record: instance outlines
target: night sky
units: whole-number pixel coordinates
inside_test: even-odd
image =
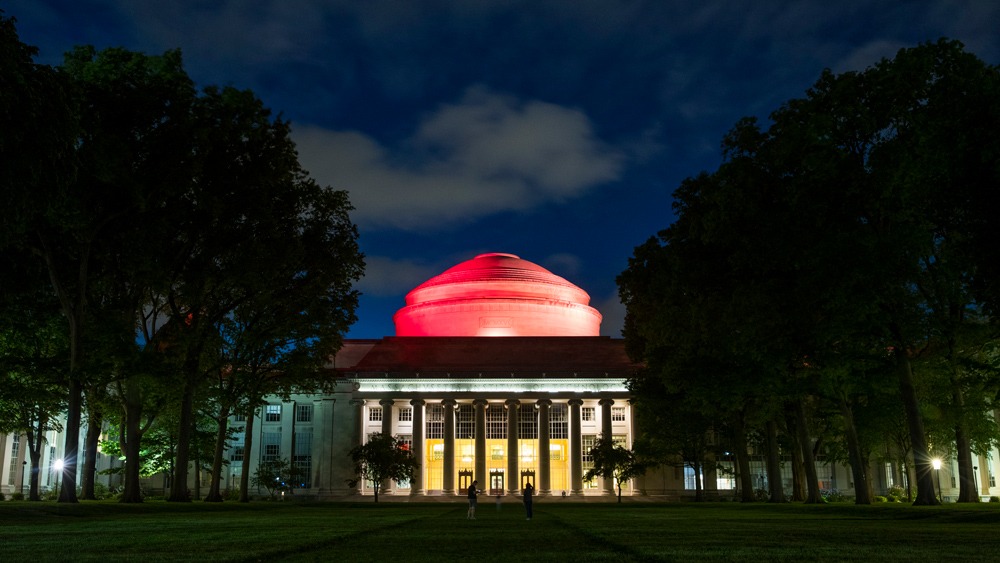
[[[187,70],[199,86],[218,84],[252,89],[274,110],[290,121],[304,167],[322,184],[350,191],[369,273],[358,287],[364,294],[350,338],[377,338],[395,333],[391,319],[407,291],[450,266],[484,252],[510,252],[545,267],[585,289],[605,318],[601,333],[619,337],[624,314],[614,283],[635,246],[672,222],[671,193],[684,178],[718,168],[721,136],[742,116],[765,117],[788,98],[801,97],[827,66],[835,71],[860,70],[900,49],[943,37],[958,39],[987,63],[1000,63],[1000,1],[970,1],[654,2],[598,0],[421,1],[415,0],[6,0],[0,7],[17,20],[21,41],[39,47],[38,62],[56,65],[73,45],[120,46],[153,54],[180,47]]]

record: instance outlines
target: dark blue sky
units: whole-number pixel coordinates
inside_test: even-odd
[[[484,252],[508,252],[537,263],[583,287],[604,316],[603,334],[619,335],[623,316],[614,281],[636,246],[672,221],[670,194],[683,178],[718,167],[721,136],[742,116],[765,117],[787,99],[801,96],[827,66],[835,71],[860,70],[899,49],[942,37],[957,39],[991,65],[1000,61],[1000,1],[960,1],[652,2],[621,0],[240,0],[6,0],[2,8],[17,19],[22,41],[40,47],[38,62],[55,65],[72,45],[118,46],[154,53],[181,47],[187,70],[199,85],[226,84],[252,89],[273,109],[292,121],[303,164],[320,183],[350,191],[369,269],[352,338],[376,338],[394,333],[391,318],[408,290],[454,264]]]

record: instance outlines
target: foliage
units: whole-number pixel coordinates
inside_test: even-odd
[[[821,489],[820,493],[825,502],[845,502],[850,499],[847,497],[836,488],[831,489]]]
[[[618,493],[618,500],[620,504],[623,484],[634,478],[645,474],[650,465],[649,461],[640,458],[632,451],[614,442],[613,438],[602,434],[595,442],[590,452],[593,462],[592,468],[587,470],[583,477],[585,481],[591,481],[598,477],[608,480],[614,479],[617,483]]]
[[[873,500],[873,503],[883,503],[887,502],[887,498],[883,496],[874,496],[872,500]]]
[[[907,495],[905,489],[898,485],[890,486],[885,495],[887,502],[902,502],[906,499]]]
[[[373,483],[374,495],[374,501],[378,503],[378,497],[382,482],[390,479],[395,481],[412,480],[418,463],[403,440],[388,434],[376,433],[371,435],[366,443],[352,449],[349,453],[353,463],[356,478],[347,480],[349,487],[356,487],[360,482],[369,481]]]
[[[277,494],[292,490],[299,470],[291,464],[288,458],[283,458],[261,462],[251,478],[250,483],[253,487],[262,488],[268,491],[270,497],[273,501]]]
[[[11,500],[16,501],[20,501],[24,500],[24,494],[21,492],[15,492],[11,494]]]

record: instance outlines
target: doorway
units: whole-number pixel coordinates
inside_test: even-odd
[[[489,478],[490,480],[489,494],[492,496],[504,494],[505,478],[504,470],[500,469],[491,469]]]

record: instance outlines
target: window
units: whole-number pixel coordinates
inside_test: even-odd
[[[281,432],[264,432],[262,435],[262,439],[261,462],[277,461],[280,457]]]
[[[582,469],[583,473],[593,468],[593,457],[590,452],[594,446],[596,439],[596,435],[583,435],[581,438]],[[598,485],[597,479],[584,482],[584,488],[589,489],[595,489]]]
[[[613,422],[625,422],[625,407],[612,407],[611,412],[611,417]]]
[[[582,421],[587,422],[591,422],[595,421],[596,416],[594,407],[582,407]]]
[[[463,404],[458,407],[457,414],[457,419],[456,439],[473,439],[475,435],[475,410],[473,405]]]
[[[382,421],[382,407],[371,407],[369,410],[369,421],[375,422],[376,421]]]
[[[311,488],[311,457],[312,433],[296,433],[295,436],[293,465],[298,471],[296,477],[299,488]]]
[[[555,440],[568,439],[568,418],[567,414],[568,408],[567,404],[560,403],[552,405],[549,412],[550,434],[550,439]]]
[[[497,445],[493,445],[491,448],[491,460],[500,461],[504,460],[504,455],[503,446]]]
[[[313,405],[296,405],[296,422],[304,423],[308,422],[312,422],[313,409]]]
[[[535,409],[530,405],[522,405],[518,414],[518,439],[531,440],[538,439],[538,417]]]
[[[443,439],[444,415],[444,407],[439,404],[427,406],[426,439],[430,440]]]
[[[412,421],[413,411],[412,407],[408,408],[400,408],[398,411],[398,421],[404,422],[408,422]]]
[[[246,420],[246,414],[244,413],[233,414],[233,421],[236,422],[245,422]]]
[[[627,449],[627,435],[616,434],[612,436],[613,444]]]
[[[280,422],[281,418],[281,405],[266,405],[265,414],[265,422]]]
[[[489,404],[486,409],[486,439],[507,439],[507,410],[505,406],[501,404]],[[499,459],[503,459],[502,454]]]
[[[234,436],[232,445],[230,451],[230,462],[243,462],[245,451],[245,435],[244,428],[240,428],[234,430],[238,431]]]
[[[987,464],[987,468],[989,484],[990,487],[996,487],[996,480],[994,470],[992,455],[991,456],[986,458]]]
[[[16,480],[17,464],[18,466],[17,460],[19,448],[19,435],[15,433],[12,438],[11,460],[9,468],[9,474],[8,485],[14,486]]]

